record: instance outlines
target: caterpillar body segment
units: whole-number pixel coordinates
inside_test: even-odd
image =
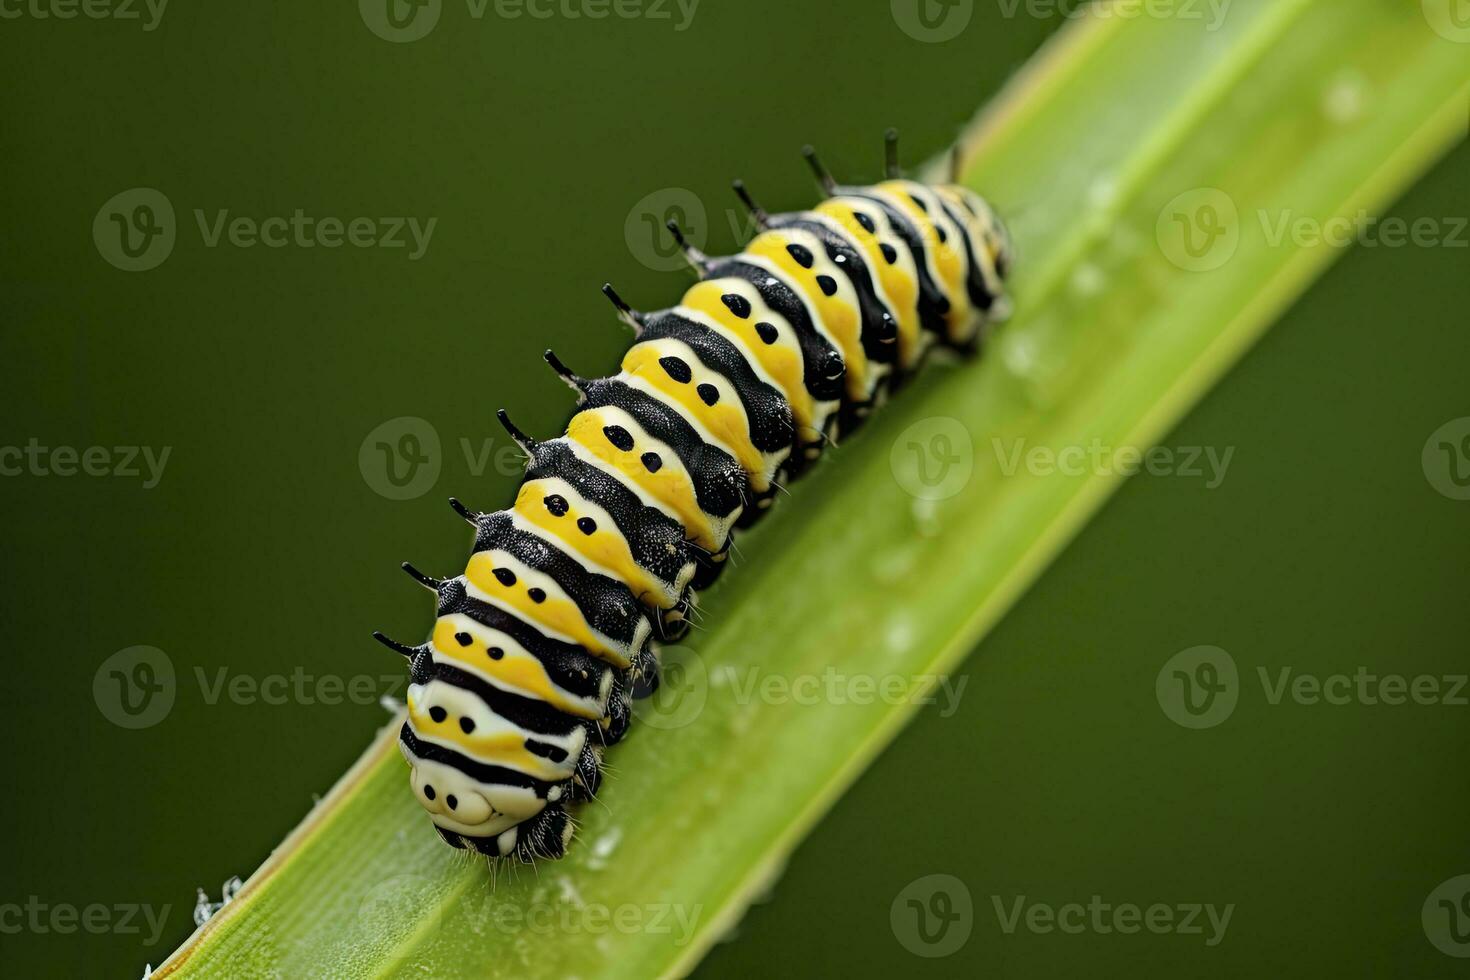
[[[550,351],[546,359],[577,394],[578,404],[562,437],[536,441],[499,416],[528,457],[525,477],[510,508],[482,514],[450,501],[475,530],[474,549],[462,575],[441,581],[405,567],[437,596],[437,617],[428,641],[414,648],[377,637],[409,660],[408,716],[399,735],[414,793],[446,843],[487,855],[527,861],[561,856],[573,831],[568,806],[593,796],[601,785],[603,752],[627,732],[634,692],[651,692],[660,681],[656,641],[676,639],[688,628],[695,592],[714,582],[727,565],[733,532],[760,519],[782,485],[801,475],[838,436],[851,432],[939,346],[970,352],[1009,310],[1003,287],[1013,259],[1007,231],[983,199],[962,186],[931,186],[901,178],[890,132],[888,179],[869,187],[842,187],[806,152],[829,198],[808,211],[768,215],[736,184],[759,229],[738,256],[709,258],[671,229],[700,278],[676,305],[658,312],[636,313],[608,286],[603,289],[636,335],[617,372],[606,378],[579,378]]]

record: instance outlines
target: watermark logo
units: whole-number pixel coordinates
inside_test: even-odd
[[[102,715],[115,725],[127,729],[143,729],[158,724],[169,714],[175,700],[177,686],[173,663],[163,651],[154,647],[140,645],[121,650],[104,660],[94,675],[93,684],[94,701]]]
[[[117,268],[131,273],[154,269],[168,258],[174,247],[177,231],[174,209],[168,198],[160,191],[147,187],[137,187],[120,192],[104,203],[95,216],[92,230],[94,242],[101,256]]]
[[[657,691],[633,701],[633,713],[641,723],[660,730],[680,729],[694,722],[703,711],[709,696],[709,674],[703,659],[693,649],[680,645],[669,645],[661,648],[659,655],[660,664],[659,685]]]
[[[949,718],[955,714],[968,683],[969,677],[944,674],[889,674],[847,673],[830,664],[822,673],[781,674],[765,672],[755,665],[742,669],[726,664],[715,675],[716,686],[729,691],[735,703],[744,706],[753,704],[810,706],[825,705],[862,707],[876,704],[937,706],[940,718]]]
[[[1012,935],[1021,929],[1034,934],[1137,934],[1144,931],[1157,935],[1202,936],[1206,947],[1216,947],[1223,941],[1235,909],[1234,902],[1219,906],[1213,903],[1155,903],[1145,906],[1130,902],[1113,903],[1094,893],[1087,903],[1069,902],[1058,905],[1028,900],[1027,896],[1019,895],[1008,901],[996,894],[990,897],[999,926],[1004,934]]]
[[[435,28],[442,12],[442,0],[358,0],[359,12],[364,23],[372,33],[386,41],[394,43],[407,43],[422,39]]]
[[[1409,246],[1420,248],[1470,248],[1470,239],[1467,235],[1470,220],[1462,216],[1420,216],[1411,220],[1400,216],[1379,217],[1362,208],[1352,215],[1336,215],[1324,220],[1288,209],[1274,213],[1262,208],[1257,215],[1266,243],[1274,249],[1287,245],[1307,249],[1323,247],[1345,249],[1354,245],[1370,249],[1379,247],[1393,249]]]
[[[142,943],[150,947],[159,943],[172,908],[170,904],[159,906],[143,903],[93,903],[82,906],[66,902],[49,902],[36,895],[29,895],[25,903],[14,902],[0,903],[0,936],[27,933],[38,935],[69,935],[81,932],[92,935],[135,935],[144,937]]]
[[[922,958],[943,958],[958,951],[967,943],[973,928],[973,904],[970,892],[962,879],[946,874],[932,874],[915,880],[902,889],[894,899],[890,908],[890,926],[895,937],[904,948]]]
[[[1153,446],[1146,449],[1129,445],[1114,447],[1095,439],[1087,446],[1076,444],[1057,447],[1042,445],[1028,445],[1025,439],[1015,439],[1008,444],[1000,438],[992,438],[992,447],[1002,475],[1009,478],[1022,470],[1033,476],[1048,476],[1059,474],[1065,477],[1122,475],[1131,476],[1144,472],[1153,477],[1173,477],[1201,479],[1206,490],[1216,489],[1222,484],[1234,454],[1235,447],[1225,447],[1223,451],[1213,446]]]
[[[1107,2],[1092,0],[998,0],[998,7],[1003,17],[1013,19],[1022,11],[1032,18],[1048,20],[1058,16],[1070,20],[1090,15],[1100,20],[1114,19],[1131,20],[1143,18],[1172,20],[1202,23],[1206,32],[1214,32],[1224,24],[1234,0],[1114,0]]]
[[[1458,958],[1470,958],[1470,874],[1463,874],[1448,879],[1435,888],[1425,900],[1421,914],[1423,929],[1430,942],[1445,955]]]
[[[1219,647],[1203,645],[1180,651],[1166,662],[1156,677],[1156,698],[1165,715],[1180,726],[1192,729],[1212,728],[1221,724],[1231,716],[1238,702],[1240,685],[1237,667],[1229,653]]]
[[[260,675],[234,673],[226,666],[215,667],[211,676],[201,665],[193,667],[193,677],[205,705],[214,706],[224,700],[239,706],[332,706],[350,704],[362,706],[382,704],[384,698],[395,699],[402,694],[407,683],[406,674],[396,671],[378,675],[360,674],[345,677],[337,674],[312,674],[298,664],[289,674],[279,673]]]
[[[1166,258],[1181,269],[1193,272],[1206,272],[1220,268],[1232,259],[1240,244],[1240,223],[1238,210],[1232,198],[1223,191],[1212,188],[1197,188],[1178,195],[1161,209],[1156,226],[1156,238]]]
[[[479,22],[492,15],[496,20],[515,21],[525,18],[534,21],[564,20],[569,21],[619,19],[669,22],[676,33],[682,33],[692,25],[700,0],[464,0],[465,13],[470,21]],[[423,39],[436,27],[443,11],[443,0],[358,0],[359,12],[362,20],[371,32],[384,40],[395,43],[407,43]]]
[[[1433,30],[1443,38],[1458,43],[1470,43],[1470,0],[1421,0],[1421,6],[1424,16]]]
[[[386,421],[369,432],[360,445],[358,457],[359,469],[367,485],[381,496],[393,500],[406,500],[420,497],[436,484],[441,470],[442,456],[439,433],[427,420],[412,416],[403,416]]]
[[[356,919],[357,931],[377,941],[413,930],[436,932],[452,921],[456,933],[482,936],[493,931],[505,936],[565,937],[574,935],[605,936],[612,934],[662,936],[677,949],[688,944],[695,934],[704,909],[702,904],[689,905],[670,903],[624,903],[616,905],[585,901],[569,882],[563,882],[557,899],[512,901],[492,889],[475,889],[462,894],[446,891],[446,880],[411,873],[388,877],[371,888],[359,904]],[[403,914],[407,908],[429,909],[427,926]]]
[[[438,217],[356,215],[348,217],[313,214],[298,206],[289,212],[260,217],[234,213],[230,208],[190,209],[201,246],[211,250],[226,246],[239,249],[341,249],[349,245],[357,249],[401,250],[410,263],[425,257],[438,223]],[[166,195],[153,188],[132,188],[106,201],[93,220],[93,239],[100,254],[115,267],[132,272],[152,270],[166,260],[173,250],[180,232],[172,204]]]
[[[357,909],[357,924],[362,935],[372,937],[375,942],[403,936],[413,929],[421,929],[426,933],[436,933],[443,925],[451,908],[440,901],[434,882],[429,877],[414,873],[405,873],[388,878],[374,885],[362,898]],[[406,908],[433,910],[426,923],[418,917],[406,917],[403,913]]]
[[[941,43],[954,39],[966,29],[972,18],[974,10],[974,0],[890,0],[890,10],[895,23],[905,34],[918,41],[926,43]]]
[[[0,0],[0,20],[16,20],[28,17],[37,20],[73,20],[80,16],[93,20],[140,21],[143,32],[152,32],[159,26],[169,0]]]
[[[626,219],[624,229],[626,246],[637,261],[655,271],[666,272],[682,270],[687,264],[682,251],[666,227],[671,222],[677,224],[687,241],[697,248],[703,248],[708,236],[708,220],[704,204],[693,191],[679,187],[657,189],[634,204]]]
[[[22,476],[67,478],[79,476],[140,479],[142,489],[150,490],[158,486],[172,452],[173,446],[98,446],[44,445],[35,437],[31,437],[24,446],[16,445],[0,446],[0,477],[18,477]]]
[[[1257,664],[1254,673],[1266,706],[1340,707],[1349,706],[1414,706],[1464,708],[1470,704],[1470,674],[1378,674],[1363,664],[1351,671],[1326,674],[1300,671],[1290,665],[1271,667]],[[1156,679],[1156,695],[1165,715],[1185,728],[1200,729],[1218,726],[1228,718],[1247,689],[1230,654],[1216,647],[1202,646],[1183,651],[1164,664]]]
[[[1430,436],[1424,445],[1421,456],[1423,471],[1430,485],[1443,496],[1456,500],[1470,500],[1470,417],[1461,417],[1445,423]]]
[[[942,416],[923,419],[904,430],[895,441],[890,451],[890,468],[896,480],[905,491],[916,498],[933,501],[949,498],[960,492],[968,483],[973,472],[974,449],[969,430],[957,419]]]
[[[1296,671],[1290,666],[1282,666],[1273,673],[1264,666],[1257,666],[1256,673],[1267,704],[1276,706],[1288,701],[1301,706],[1400,705],[1463,707],[1470,703],[1465,691],[1470,675],[1460,674],[1431,675],[1376,674],[1360,664],[1352,674],[1340,673],[1325,675]]]

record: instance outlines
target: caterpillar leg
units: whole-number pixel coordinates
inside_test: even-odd
[[[538,858],[556,859],[562,856],[573,832],[573,826],[563,804],[559,802],[549,805],[537,815],[495,836],[473,837],[454,833],[436,825],[436,830],[445,842],[456,848],[472,850],[492,858],[513,857],[524,862],[530,862]]]
[[[562,857],[573,834],[574,827],[568,814],[562,805],[549,807],[536,817],[512,830],[518,834],[511,852],[519,861],[530,863],[539,858],[556,859]]]
[[[614,673],[614,680],[608,703],[608,713],[601,723],[601,740],[606,746],[615,743],[625,735],[632,720],[632,669]]]
[[[603,746],[589,740],[578,761],[573,782],[572,800],[578,802],[593,799],[600,788],[602,777]]]
[[[707,588],[716,581],[728,565],[730,543],[727,539],[726,545],[717,553],[699,553],[696,558],[696,569],[689,587],[695,590],[702,590]]]
[[[777,472],[771,487],[763,493],[753,494],[751,500],[737,522],[737,527],[741,529],[747,529],[756,525],[769,513],[781,491],[777,488],[777,483],[782,482],[788,477],[784,468]]]
[[[652,649],[645,649],[635,661],[630,671],[630,692],[633,699],[640,700],[650,696],[657,691],[660,683],[660,665],[657,653]]]
[[[659,611],[656,622],[659,639],[665,642],[677,642],[686,636],[690,627],[689,615],[694,603],[694,593],[689,591],[673,607]]]

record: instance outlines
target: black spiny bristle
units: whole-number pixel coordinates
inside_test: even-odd
[[[636,334],[642,332],[641,314],[631,308],[614,289],[610,283],[604,283],[601,290],[618,312],[621,320],[632,328]]]
[[[820,161],[813,146],[809,144],[802,148],[802,153],[822,187],[825,193],[830,196],[836,193],[838,186],[836,180]]]
[[[530,454],[538,443],[514,425],[504,409],[498,409],[497,418],[515,442],[525,451]]]
[[[710,264],[707,255],[688,241],[677,221],[669,220],[666,224],[667,229],[695,272],[701,274],[708,270]]]
[[[732,185],[735,192],[748,211],[758,227],[763,228],[767,227],[769,219],[768,213],[755,202],[743,180],[736,179]]]
[[[388,637],[380,631],[375,631],[371,634],[375,639],[390,649],[402,655],[407,658],[412,659],[418,652],[418,650],[394,640]]]
[[[403,562],[401,566],[403,570],[418,582],[427,588],[436,592],[442,587],[443,581],[435,579],[422,572],[408,562]]]
[[[546,361],[563,381],[576,392],[584,393],[586,389],[586,381],[578,376],[559,359],[552,350],[547,349],[543,356]]]

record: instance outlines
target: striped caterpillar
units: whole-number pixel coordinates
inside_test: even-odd
[[[548,350],[546,360],[579,394],[579,405],[562,438],[534,441],[499,412],[499,419],[528,457],[526,475],[511,508],[483,514],[450,502],[475,529],[474,549],[462,576],[442,581],[403,567],[437,596],[437,620],[428,641],[413,648],[373,634],[409,660],[411,677],[400,747],[411,768],[411,787],[445,842],[495,857],[560,857],[573,831],[568,805],[591,798],[600,786],[603,751],[628,730],[634,689],[651,692],[659,682],[657,640],[676,640],[686,631],[694,592],[715,582],[726,562],[733,528],[751,526],[771,505],[780,483],[800,476],[837,434],[850,432],[937,347],[973,352],[988,324],[1003,319],[1011,248],[1006,230],[982,199],[956,182],[935,187],[902,178],[892,130],[885,140],[887,180],[871,187],[839,186],[808,147],[805,154],[828,198],[811,211],[768,215],[737,180],[735,187],[758,231],[740,255],[712,259],[690,245],[673,222],[668,228],[700,277],[676,306],[656,313],[636,313],[608,286],[604,291],[636,336],[616,376],[580,379]]]

